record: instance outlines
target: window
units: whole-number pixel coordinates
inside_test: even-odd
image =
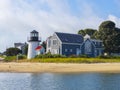
[[[85,53],[88,54],[92,52],[92,48],[90,47],[92,47],[90,42],[88,40],[85,44]]]
[[[48,43],[48,47],[52,46],[51,45],[51,40],[49,40]]]
[[[53,45],[57,45],[57,40],[53,40]]]
[[[96,44],[98,43],[94,42],[96,46]]]
[[[102,46],[102,42],[100,42],[100,46]]]
[[[69,49],[65,49],[65,52],[69,51],[67,50]]]
[[[71,52],[74,50],[70,49],[70,53]]]
[[[38,34],[36,33],[33,35],[36,37],[38,37]]]

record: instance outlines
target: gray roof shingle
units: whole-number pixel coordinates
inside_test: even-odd
[[[74,43],[77,44],[75,43],[80,44],[83,42],[83,36],[79,34],[73,34],[67,33],[55,32],[58,37],[62,42],[67,43]]]

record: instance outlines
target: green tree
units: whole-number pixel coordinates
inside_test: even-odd
[[[12,48],[8,48],[5,53],[6,53],[7,56],[15,56],[20,53],[21,53],[21,50],[17,48],[11,47]]]
[[[94,35],[95,31],[96,32],[98,31],[94,29],[91,29],[87,28],[89,29],[80,30],[79,29],[78,34],[80,34],[84,36],[87,34],[91,36],[91,38],[95,38]]]
[[[103,41],[104,46],[105,50],[104,48],[105,52],[109,53],[107,54],[115,53],[119,53],[120,51],[120,29],[119,29],[115,27],[115,23],[111,21],[105,21],[101,23],[99,27],[99,30],[96,32],[95,32],[94,36],[96,36],[94,37]]]
[[[26,45],[24,49],[24,54],[27,55],[28,51],[28,45]]]
[[[44,47],[44,48],[46,52],[46,42],[44,40],[41,45]]]

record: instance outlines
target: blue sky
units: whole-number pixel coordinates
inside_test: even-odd
[[[0,52],[6,51],[5,50],[6,48],[11,47],[13,46],[15,42],[25,42],[27,41],[27,37],[29,37],[29,32],[35,29],[38,31],[39,31],[40,35],[42,38],[42,40],[44,40],[55,32],[62,32],[73,33],[77,33],[78,30],[88,28],[98,29],[98,27],[100,24],[102,22],[106,20],[111,20],[115,22],[117,27],[120,27],[120,0],[0,0],[0,47]]]

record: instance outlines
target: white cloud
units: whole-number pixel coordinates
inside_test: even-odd
[[[118,27],[120,27],[120,18],[117,17],[113,15],[109,15],[108,17],[108,21],[109,20],[113,21],[116,25]]]
[[[70,0],[13,0],[1,0],[0,3],[0,45],[0,51],[4,51],[6,47],[12,46],[14,43],[15,42],[23,42],[27,41],[27,37],[29,36],[29,32],[34,29],[38,30],[39,31],[41,36],[44,40],[54,32],[60,32],[77,33],[78,30],[84,28],[97,28],[103,19],[96,15],[93,9],[93,7],[86,2],[83,2],[79,4],[79,5],[82,10],[78,13],[79,15],[80,16],[71,14],[73,12],[70,10],[70,6],[68,2]]]

